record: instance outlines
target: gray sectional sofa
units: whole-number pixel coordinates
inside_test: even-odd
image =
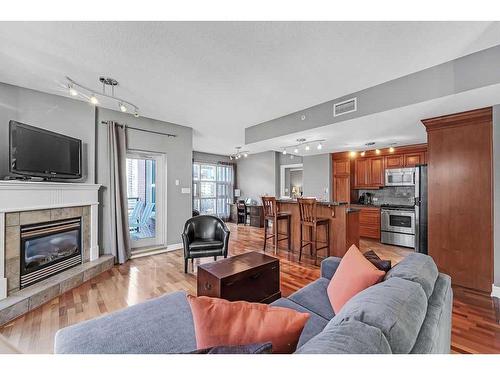
[[[413,252],[387,273],[384,281],[365,290],[355,296],[335,315],[328,300],[326,289],[340,262],[340,258],[330,257],[321,262],[321,277],[288,297],[277,300],[271,305],[286,307],[312,314],[300,337],[296,353],[300,354],[371,353],[450,353],[452,293],[450,277],[439,273],[431,257]],[[191,312],[184,292],[176,292],[125,309],[105,316],[62,329],[56,333],[55,353],[185,353],[197,349]]]

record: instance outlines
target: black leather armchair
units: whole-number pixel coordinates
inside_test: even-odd
[[[230,232],[223,221],[217,217],[209,215],[200,215],[189,219],[185,224],[182,235],[184,250],[184,272],[187,273],[188,261],[190,259],[213,256],[216,261],[218,256],[222,256],[227,257]]]

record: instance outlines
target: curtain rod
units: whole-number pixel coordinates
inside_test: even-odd
[[[164,133],[152,130],[148,130],[139,128],[133,127],[126,125],[120,125],[122,124],[118,125],[121,126],[125,127],[129,129],[151,133],[162,135],[164,135],[168,137],[177,137],[177,135],[168,133]],[[101,124],[107,125],[109,123],[106,121],[101,121]]]

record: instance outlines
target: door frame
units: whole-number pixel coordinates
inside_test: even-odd
[[[299,163],[295,164],[292,164],[280,165],[280,198],[285,196],[285,173],[286,169],[301,168],[302,168],[303,171],[303,163]]]
[[[156,162],[156,181],[155,185],[156,193],[156,227],[155,231],[156,235],[154,238],[141,240],[142,244],[134,247],[134,243],[138,242],[130,240],[132,251],[137,250],[153,249],[167,246],[167,173],[167,158],[166,154],[152,151],[129,149],[127,152],[127,159],[154,159]]]

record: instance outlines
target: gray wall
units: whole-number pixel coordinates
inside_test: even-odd
[[[238,187],[241,191],[242,199],[251,198],[260,204],[262,195],[271,195],[275,196],[279,193],[276,189],[276,177],[279,181],[279,165],[276,151],[271,151],[255,154],[251,154],[246,158],[242,158],[237,161],[237,181]],[[278,178],[276,171],[278,168]]]
[[[202,161],[210,163],[216,163],[220,162],[231,163],[236,163],[235,161],[230,159],[229,156],[214,154],[195,151],[193,151],[193,161]]]
[[[308,197],[316,197],[322,200],[330,200],[331,184],[331,158],[330,154],[319,154],[321,155],[303,156],[303,196]]]
[[[246,128],[245,133],[245,143],[248,144],[306,130],[384,111],[430,100],[478,88],[500,83],[500,70],[497,65],[500,60],[500,46],[496,46],[406,76],[357,92],[272,120]],[[357,97],[357,111],[336,117],[333,116],[333,104],[353,97]],[[305,120],[301,120],[302,114],[306,115]]]
[[[494,174],[493,178],[494,184],[493,188],[494,220],[494,284],[498,287],[500,287],[500,105],[493,106],[493,164]]]
[[[8,174],[9,167],[8,163],[9,153],[8,141],[9,137],[8,126],[10,120],[14,120],[34,126],[71,136],[82,140],[83,156],[82,166],[83,174],[82,182],[94,183],[95,157],[95,108],[84,102],[6,84],[0,83],[0,179]]]
[[[97,159],[98,165],[97,182],[104,185],[101,189],[101,227],[103,231],[100,244],[106,253],[110,252],[107,245],[109,241],[106,229],[109,224],[109,219],[107,215],[107,209],[109,202],[109,194],[106,188],[109,183],[109,178],[107,138],[107,125],[101,125],[101,121],[112,121],[138,128],[176,134],[175,138],[129,129],[127,131],[128,149],[164,153],[167,159],[167,244],[176,244],[181,242],[181,233],[185,222],[192,214],[192,194],[181,194],[181,188],[186,187],[192,188],[192,129],[174,124],[142,117],[136,118],[132,115],[106,109],[98,108],[97,113],[97,122],[98,132],[97,142],[98,154]],[[175,180],[179,180],[180,184],[175,186]]]

